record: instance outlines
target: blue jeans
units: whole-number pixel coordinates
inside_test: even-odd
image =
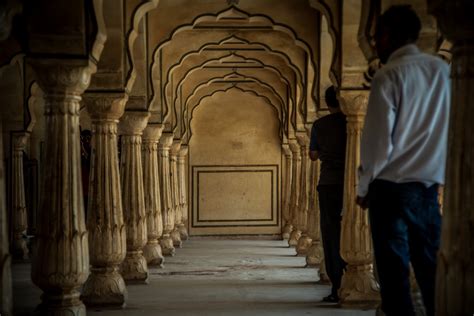
[[[427,188],[421,183],[416,182],[399,184],[382,180],[376,180],[371,183],[369,190],[369,211],[373,242],[375,258],[381,288],[382,308],[386,315],[408,316],[415,315],[410,293],[409,270],[410,261],[413,266],[416,278],[421,291],[426,310],[428,316],[434,315],[435,280],[436,272],[436,258],[440,243],[441,219],[438,201],[438,185]]]

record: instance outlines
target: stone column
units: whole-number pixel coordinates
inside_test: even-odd
[[[32,280],[43,291],[42,302],[38,308],[40,315],[86,315],[86,309],[80,298],[79,290],[89,275],[89,254],[88,235],[85,224],[80,159],[80,145],[79,114],[81,95],[90,83],[91,70],[86,60],[31,59],[30,62],[37,75],[39,85],[44,93],[46,123],[45,154],[41,184],[43,194],[40,201],[36,240],[32,258]]]
[[[357,194],[358,168],[360,161],[360,141],[364,118],[368,101],[369,90],[341,90],[341,107],[347,118],[347,137],[344,187],[343,216],[341,227],[341,256],[348,263],[343,277],[339,294],[342,306],[376,306],[380,300],[378,289],[378,285],[374,279],[372,263],[372,247],[369,227],[368,212],[362,210],[355,203]]]
[[[297,135],[297,139],[299,144],[301,148],[301,178],[299,202],[298,221],[299,228],[302,232],[296,247],[296,251],[298,255],[305,255],[308,253],[308,249],[311,247],[312,241],[308,234],[308,219],[309,197],[308,191],[309,183],[308,184],[310,174],[308,169],[310,160],[309,157],[309,138],[306,133]]]
[[[319,180],[319,160],[310,162],[309,195],[310,195],[309,200],[308,229],[308,236],[311,238],[312,242],[307,254],[306,258],[306,262],[308,266],[320,266],[323,260],[324,254],[322,246],[320,226],[320,217],[319,200],[318,196],[317,187]]]
[[[126,111],[119,124],[120,133],[122,138],[121,145],[121,158],[120,169],[122,188],[122,197],[124,212],[124,216],[126,227],[127,253],[121,267],[122,275],[127,283],[148,283],[148,269],[146,260],[143,254],[143,249],[147,242],[147,229],[143,180],[142,157],[141,147],[142,145],[142,133],[147,125],[149,116],[149,112],[139,111]]]
[[[450,1],[428,0],[430,11],[437,17],[442,33],[453,43],[452,52],[452,82],[450,124],[449,132],[448,159],[444,200],[441,246],[438,258],[436,298],[436,315],[471,315],[474,311],[474,185],[473,181],[474,177],[474,127],[472,123],[474,116],[474,20],[471,15],[474,10],[474,2],[469,0]]]
[[[147,220],[147,225],[148,241],[144,249],[144,255],[147,260],[148,265],[157,265],[161,267],[164,261],[160,244],[158,239],[162,236],[163,230],[163,226],[161,204],[159,170],[158,155],[158,145],[163,129],[163,125],[159,124],[150,124],[144,129],[143,140],[144,181],[145,197],[145,205]]]
[[[8,316],[12,316],[12,288],[11,265],[11,257],[9,251],[9,242],[6,207],[6,194],[5,187],[6,175],[4,166],[3,145],[3,137],[0,137],[0,314]],[[3,135],[2,128],[2,120],[0,120],[0,135]]]
[[[172,209],[171,183],[170,170],[170,164],[169,153],[173,140],[173,133],[163,133],[159,143],[159,151],[160,167],[162,214],[163,222],[163,235],[160,241],[162,249],[163,255],[168,256],[174,256],[175,252],[175,249],[170,235],[174,228],[174,215]]]
[[[177,158],[178,168],[179,190],[180,201],[181,215],[181,223],[179,227],[179,230],[182,240],[187,240],[189,236],[187,231],[188,219],[187,185],[186,168],[186,159],[188,152],[188,145],[182,145]]]
[[[291,184],[290,205],[290,209],[291,221],[293,228],[288,241],[289,246],[297,246],[298,241],[301,236],[301,232],[299,229],[297,219],[298,221],[299,199],[300,190],[301,160],[301,154],[300,147],[297,141],[294,139],[289,141],[289,145],[292,153],[292,180]]]
[[[180,248],[182,247],[182,243],[180,231],[180,225],[182,225],[182,220],[180,204],[179,199],[179,187],[178,174],[177,157],[179,153],[181,145],[181,140],[175,140],[172,144],[170,151],[170,163],[171,185],[171,194],[172,208],[174,219],[174,227],[170,235],[173,241],[173,245]]]
[[[92,124],[91,157],[91,165],[90,172],[87,227],[89,234],[91,273],[83,289],[82,297],[87,307],[124,307],[127,294],[124,281],[118,269],[125,257],[126,251],[126,234],[122,208],[117,141],[117,124],[119,119],[123,114],[127,98],[124,94],[114,93],[85,93],[84,102],[91,117]]]
[[[30,134],[26,132],[19,132],[17,133],[13,133],[12,138],[12,176],[11,174],[12,196],[11,203],[12,209],[11,213],[12,219],[13,238],[12,247],[12,255],[17,258],[28,259],[28,255],[29,251],[27,247],[27,242],[25,238],[25,234],[28,227],[27,218],[27,214],[25,196],[24,173],[23,156],[27,143]]]
[[[290,238],[291,231],[293,230],[293,226],[291,221],[290,206],[291,185],[292,165],[292,153],[290,149],[288,144],[283,144],[282,147],[285,158],[285,164],[283,180],[282,205],[282,217],[284,222],[282,229],[282,238],[286,240]]]

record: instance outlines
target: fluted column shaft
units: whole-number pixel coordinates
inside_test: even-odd
[[[310,266],[320,266],[323,260],[324,256],[321,239],[320,220],[319,198],[317,190],[317,186],[319,181],[320,167],[319,160],[310,162],[309,193],[310,194],[309,201],[308,224],[308,236],[311,238],[312,242],[306,257],[306,263]]]
[[[182,243],[180,231],[180,227],[182,224],[182,218],[180,205],[179,198],[179,185],[178,174],[177,157],[179,153],[181,146],[181,140],[174,140],[171,147],[170,152],[170,164],[171,186],[172,207],[174,218],[174,227],[171,233],[171,237],[173,241],[174,246],[180,248],[182,247]]]
[[[474,2],[469,0],[450,1],[428,0],[430,10],[437,18],[443,35],[453,43],[452,52],[452,79],[451,104],[447,168],[443,210],[443,218],[441,238],[441,246],[438,257],[436,300],[436,315],[471,315],[474,311],[474,185],[473,181],[474,177],[474,127],[472,123],[474,119],[474,20],[471,15],[474,10]]]
[[[180,235],[182,240],[187,240],[189,236],[188,235],[187,227],[188,223],[188,215],[187,188],[186,165],[185,165],[188,152],[188,146],[182,144],[177,158],[178,168],[179,193],[179,199],[181,211],[181,223],[179,229]]]
[[[174,228],[174,215],[172,207],[171,185],[169,152],[173,141],[173,134],[169,133],[163,133],[159,143],[159,156],[161,187],[162,216],[163,220],[163,235],[160,242],[164,256],[174,256],[175,250],[171,237],[171,233]]]
[[[80,149],[79,114],[81,95],[87,87],[90,81],[91,70],[87,66],[87,60],[56,60],[38,59],[30,61],[37,75],[39,85],[44,93],[46,129],[43,172],[41,183],[43,193],[40,201],[37,232],[32,264],[32,281],[43,290],[42,303],[39,307],[40,313],[44,315],[85,315],[85,308],[79,297],[79,290],[89,275],[89,252],[88,237],[85,223],[81,174]]]
[[[145,201],[145,206],[147,218],[147,235],[148,240],[144,250],[144,255],[147,260],[148,265],[155,265],[162,266],[164,260],[159,240],[163,232],[163,227],[160,190],[159,164],[158,159],[158,145],[163,129],[163,125],[159,124],[150,124],[144,129],[143,140],[143,157],[144,179]]]
[[[308,190],[309,172],[308,168],[310,160],[309,159],[309,138],[305,133],[297,135],[297,139],[299,144],[301,148],[301,171],[300,182],[301,180],[300,189],[299,203],[298,216],[298,220],[299,230],[301,230],[301,236],[298,241],[296,248],[297,254],[302,255],[306,255],[310,246],[311,246],[312,241],[308,234],[308,219],[309,197]]]
[[[347,263],[346,271],[343,276],[339,294],[342,306],[359,305],[377,305],[380,299],[377,284],[373,276],[372,259],[372,249],[369,226],[368,212],[364,211],[355,203],[357,194],[356,189],[358,181],[358,167],[360,163],[360,146],[361,134],[368,101],[368,91],[362,90],[351,90],[349,91],[341,91],[342,102],[342,109],[347,118],[347,137],[345,171],[343,207],[343,215],[341,231],[341,256]]]
[[[127,98],[124,94],[112,93],[85,93],[84,102],[92,120],[91,161],[89,184],[87,228],[89,233],[89,243],[91,270],[91,274],[84,286],[82,297],[87,307],[124,307],[127,293],[124,281],[119,271],[120,265],[126,256],[126,228],[124,222],[122,204],[122,196],[119,170],[117,128],[117,124],[124,111]]]
[[[299,197],[300,192],[301,160],[301,150],[299,145],[296,140],[290,140],[289,144],[292,155],[292,180],[291,184],[290,205],[291,222],[293,227],[290,237],[288,241],[289,246],[296,246],[298,241],[301,235],[301,231],[299,230],[298,223]]]
[[[282,145],[283,152],[285,159],[283,182],[282,203],[282,216],[283,220],[282,233],[282,238],[288,240],[293,229],[291,218],[290,209],[290,204],[292,167],[292,153],[287,143]]]
[[[146,260],[143,255],[143,248],[147,242],[147,229],[143,180],[142,157],[142,133],[148,123],[149,113],[136,111],[126,111],[119,124],[120,132],[122,138],[120,171],[121,175],[122,193],[122,199],[124,211],[124,218],[126,226],[127,253],[121,267],[122,275],[127,283],[148,283],[148,269]]]
[[[11,266],[11,257],[9,251],[9,243],[6,207],[6,199],[5,201],[6,193],[5,188],[6,174],[4,166],[3,143],[3,137],[0,137],[0,314],[8,316],[12,316],[12,289]],[[2,120],[0,120],[0,135],[2,135]]]
[[[29,251],[27,245],[24,235],[28,227],[27,218],[27,213],[25,195],[24,175],[23,154],[26,148],[29,133],[25,132],[20,132],[12,134],[12,185],[12,196],[11,203],[12,209],[11,213],[12,215],[13,233],[12,252],[13,256],[18,258],[27,259]]]

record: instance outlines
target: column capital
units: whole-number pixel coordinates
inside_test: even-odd
[[[364,116],[366,112],[367,108],[368,101],[370,90],[340,90],[339,101],[340,99],[341,108],[344,114],[349,117],[352,116]]]
[[[172,134],[174,133],[162,133],[159,144],[160,149],[165,149],[169,150],[173,142],[174,135]]]
[[[291,157],[292,153],[290,149],[290,148],[289,144],[282,144],[282,148],[285,156],[290,157]]]
[[[128,96],[126,93],[108,92],[87,92],[82,95],[83,102],[87,110],[90,115],[92,120],[114,120],[118,121],[124,113],[126,104],[128,100]]]
[[[295,139],[290,139],[289,141],[289,145],[290,149],[293,154],[299,154],[301,150],[300,145],[299,145],[297,140]]]
[[[443,34],[451,41],[454,43],[461,41],[467,41],[472,39],[474,34],[474,20],[472,17],[472,12],[474,12],[474,2],[471,0],[458,0],[454,1],[434,0],[428,0],[428,9],[430,13],[434,15],[437,19]]]
[[[21,131],[23,132],[13,132],[12,135],[12,146],[15,151],[22,151],[26,149],[27,142],[31,133],[27,132]]]
[[[89,66],[89,59],[72,59],[64,60],[41,58],[31,58],[26,61],[32,66],[35,71],[38,82],[42,90],[48,95],[67,92],[69,94],[80,96],[86,89],[89,86],[92,73],[96,70]]]
[[[297,133],[296,138],[300,146],[304,147],[308,147],[310,142],[310,140],[306,132],[302,133]]]
[[[181,146],[181,142],[183,141],[175,139],[172,144],[171,146],[170,153],[173,156],[177,156],[179,153]]]
[[[119,123],[119,133],[122,135],[141,135],[146,127],[150,116],[150,113],[146,111],[125,111],[125,112]]]
[[[179,159],[180,158],[183,158],[188,155],[189,149],[188,145],[182,144],[178,154]]]
[[[142,138],[144,142],[159,142],[161,137],[164,126],[163,124],[155,124],[151,123],[146,126],[146,127],[143,132]]]

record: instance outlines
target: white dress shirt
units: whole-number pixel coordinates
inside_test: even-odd
[[[416,182],[422,182],[427,186],[444,183],[449,118],[450,98],[450,89],[449,66],[440,58],[426,54],[420,52],[416,45],[410,44],[402,47],[391,54],[386,65],[376,73],[371,85],[371,90],[361,143],[361,165],[359,169],[359,176],[358,195],[363,197],[367,195],[369,184],[376,179],[386,180],[397,183]]]

